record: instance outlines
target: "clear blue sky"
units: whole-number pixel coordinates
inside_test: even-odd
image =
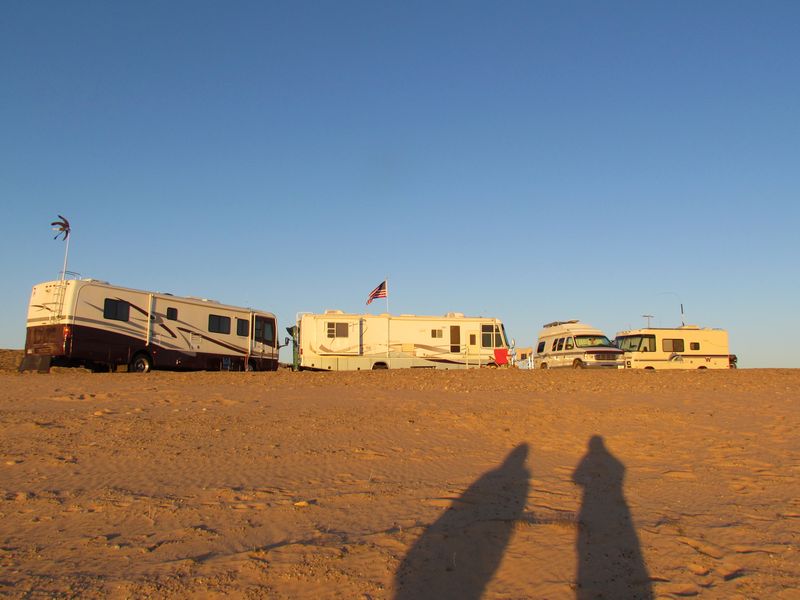
[[[501,317],[519,345],[532,345],[543,322],[578,317],[610,333],[643,323],[647,312],[660,327],[678,324],[683,302],[688,323],[726,328],[742,367],[798,367],[800,330],[800,193],[800,3],[793,1],[467,2],[8,1],[0,9],[0,180],[2,274],[0,347],[22,347],[30,286],[56,277],[62,265],[64,242],[53,241],[49,223],[62,213],[73,223],[69,269],[130,287],[209,297],[276,312],[283,330],[299,312],[335,308],[362,313],[366,294],[388,274],[391,313],[435,314],[452,311]],[[368,307],[373,313],[386,310],[381,300]]]

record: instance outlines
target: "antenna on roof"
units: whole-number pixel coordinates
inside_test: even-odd
[[[647,319],[647,328],[650,328],[651,324],[651,319],[655,317],[653,316],[655,315],[645,314],[641,316]]]
[[[682,303],[680,304],[681,312],[681,326],[685,326],[684,313],[684,308]]]

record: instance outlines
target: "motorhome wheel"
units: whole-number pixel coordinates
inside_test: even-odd
[[[140,373],[145,373],[149,372],[152,368],[152,363],[150,358],[148,355],[140,353],[135,356],[132,361],[130,371]]]

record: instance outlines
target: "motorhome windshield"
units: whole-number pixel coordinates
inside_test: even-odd
[[[618,336],[615,341],[617,346],[624,351],[629,352],[655,352],[655,335],[633,335],[631,336]]]
[[[577,335],[575,338],[575,344],[577,348],[594,347],[613,347],[613,345],[607,337],[602,335]]]

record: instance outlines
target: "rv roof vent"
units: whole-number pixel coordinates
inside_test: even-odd
[[[324,313],[325,314],[344,314],[343,311],[339,310],[334,310],[326,309]]]
[[[102,284],[108,285],[110,283],[107,281],[105,281],[97,279],[92,278],[88,278],[83,280],[83,281]]]
[[[205,298],[194,296],[188,296],[187,298],[200,301],[202,302],[219,304],[219,301],[213,299]]]
[[[544,325],[545,328],[558,326],[566,324],[572,324],[577,323],[580,321],[576,319],[572,320],[564,321],[555,321]]]
[[[456,312],[449,312],[445,314],[445,317],[450,318],[462,318],[464,317],[464,313]]]

